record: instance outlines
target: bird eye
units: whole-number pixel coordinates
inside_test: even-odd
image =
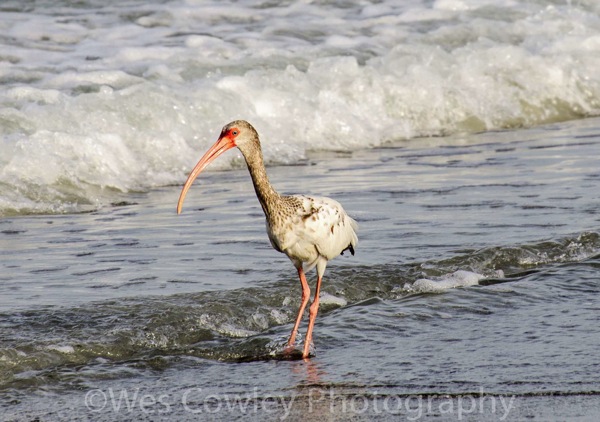
[[[239,130],[234,130],[231,132],[233,136],[237,136],[239,132],[237,131]]]

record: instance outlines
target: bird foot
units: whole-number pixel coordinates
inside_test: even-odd
[[[308,345],[307,347],[306,343],[302,354],[302,358],[306,360],[316,355],[316,350],[313,343],[311,341]]]

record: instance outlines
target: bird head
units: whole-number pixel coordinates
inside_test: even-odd
[[[243,152],[246,147],[258,141],[258,134],[251,124],[243,120],[236,120],[224,126],[218,139],[215,143],[203,156],[192,170],[189,175],[182,189],[177,206],[177,214],[181,213],[183,202],[187,193],[193,182],[204,169],[214,160],[228,150],[234,147],[238,147]]]

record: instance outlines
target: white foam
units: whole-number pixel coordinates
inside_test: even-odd
[[[68,345],[50,345],[46,347],[48,348],[46,349],[53,350],[54,350],[64,354],[71,354],[75,353],[75,351],[73,347]]]
[[[276,309],[272,309],[270,312],[270,317],[274,320],[276,324],[281,325],[287,323],[289,320],[289,316],[287,313],[280,311]]]
[[[344,7],[306,2],[270,7],[248,0],[231,5],[216,1],[174,1],[160,5],[138,1],[95,9],[93,3],[80,8],[41,6],[33,11],[0,15],[0,27],[13,41],[0,45],[0,77],[5,87],[0,96],[0,197],[4,197],[0,210],[53,210],[69,196],[74,206],[105,201],[89,189],[143,190],[170,183],[181,183],[194,160],[214,141],[223,124],[240,117],[251,121],[261,132],[267,161],[289,163],[303,159],[308,149],[350,150],[375,146],[392,139],[532,125],[600,113],[600,38],[597,33],[600,19],[592,6],[558,6],[549,0],[526,5],[512,1],[438,0],[434,2],[385,0],[373,6],[352,0]],[[213,169],[230,167],[235,153],[214,164]],[[121,17],[141,15],[134,22]]]
[[[62,94],[59,90],[53,89],[40,89],[29,86],[19,86],[7,90],[6,97],[15,101],[22,102],[32,102],[40,104],[54,104],[58,102],[64,94]]]
[[[320,305],[327,305],[339,307],[342,307],[347,305],[347,300],[342,297],[335,296],[330,294],[326,292],[321,292],[320,296],[319,297],[319,301]]]
[[[134,77],[120,70],[104,71],[81,72],[65,72],[47,79],[48,85],[54,88],[69,88],[78,87],[84,85],[101,86],[106,85],[115,88],[122,88],[130,86],[134,84],[144,82],[141,78]]]
[[[435,293],[443,292],[449,289],[461,287],[466,287],[479,284],[479,281],[485,278],[485,276],[477,273],[461,270],[459,270],[453,273],[438,277],[429,279],[418,279],[411,285],[405,286],[409,291]]]

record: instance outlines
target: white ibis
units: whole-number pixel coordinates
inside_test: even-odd
[[[340,204],[330,198],[299,195],[284,196],[277,193],[268,180],[258,134],[252,125],[241,119],[225,125],[218,140],[199,161],[189,175],[182,189],[177,207],[177,214],[181,212],[182,204],[189,189],[193,182],[206,166],[226,151],[234,147],[238,147],[245,159],[252,179],[256,194],[266,217],[266,226],[269,239],[274,249],[287,255],[297,269],[302,288],[301,304],[288,343],[286,350],[290,351],[294,348],[296,335],[310,295],[310,290],[304,273],[316,267],[317,273],[317,280],[313,302],[309,309],[309,321],[302,356],[308,359],[312,337],[312,333],[319,306],[319,296],[322,279],[328,261],[347,250],[353,254],[358,240],[356,233],[358,226],[354,220],[348,216]]]

